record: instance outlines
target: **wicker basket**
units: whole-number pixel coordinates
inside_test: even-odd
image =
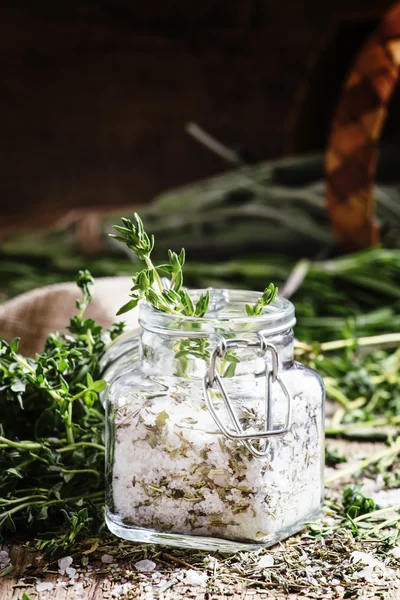
[[[326,156],[327,196],[327,203],[336,243],[343,248],[350,250],[368,247],[377,244],[380,240],[380,232],[375,216],[374,182],[376,172],[379,141],[386,117],[389,102],[398,80],[400,63],[400,3],[396,3],[384,16],[376,32],[370,36],[360,52],[345,83],[333,122]]]

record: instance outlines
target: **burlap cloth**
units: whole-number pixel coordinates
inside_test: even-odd
[[[0,305],[0,337],[10,341],[16,337],[21,338],[20,347],[20,352],[27,356],[33,356],[37,352],[41,352],[48,334],[57,331],[64,331],[70,319],[77,311],[75,303],[80,297],[80,291],[75,283],[62,283],[48,286],[30,291]],[[133,328],[137,325],[137,309],[125,314],[121,317],[115,316],[119,308],[127,301],[132,282],[130,277],[98,278],[94,286],[93,299],[84,316],[92,318],[105,327],[109,327],[114,322],[125,320],[128,329]]]

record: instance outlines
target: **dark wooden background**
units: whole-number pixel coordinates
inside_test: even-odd
[[[192,119],[229,145],[241,147],[260,159],[280,156],[287,150],[309,150],[308,146],[323,146],[331,106],[351,54],[361,41],[352,41],[352,23],[367,23],[360,33],[364,35],[389,3],[384,0],[288,0],[284,2],[261,0],[205,0],[196,3],[178,0],[58,1],[31,1],[15,0],[0,8],[0,29],[1,93],[0,232],[26,222],[36,226],[47,225],[73,207],[117,207],[147,202],[162,190],[222,171],[227,165],[194,142],[184,131],[185,123]],[[332,82],[312,104],[305,82],[326,48],[330,49],[327,73],[322,62],[314,88],[321,91],[321,81]],[[349,49],[339,42],[347,26]],[[310,127],[314,124],[317,134],[313,143]],[[338,38],[336,51],[330,42]]]

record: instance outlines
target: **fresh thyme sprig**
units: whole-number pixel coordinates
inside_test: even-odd
[[[261,315],[263,308],[272,303],[273,303],[277,296],[278,292],[278,288],[271,282],[268,287],[264,291],[262,295],[254,305],[246,304],[246,312],[248,316],[257,316]]]
[[[155,266],[152,261],[151,256],[155,243],[154,235],[149,236],[144,230],[141,218],[135,212],[133,222],[127,218],[121,217],[122,226],[114,225],[117,234],[110,234],[111,237],[124,244],[141,260],[145,262],[146,268],[133,275],[133,286],[131,290],[131,300],[121,307],[117,314],[121,315],[136,307],[140,300],[144,299],[156,309],[170,314],[197,317],[205,317],[209,304],[210,296],[208,291],[201,295],[195,305],[190,295],[183,287],[183,268],[185,261],[185,251],[183,247],[179,254],[168,250],[168,263]],[[261,315],[263,308],[272,303],[277,295],[278,289],[272,282],[253,306],[249,304],[246,305],[246,312],[248,316],[257,316]],[[170,277],[168,287],[163,286],[159,271],[163,272]]]
[[[123,314],[136,307],[140,300],[144,299],[156,309],[160,311],[175,315],[181,315],[195,317],[203,317],[207,311],[209,303],[209,291],[202,294],[195,305],[190,295],[183,287],[183,267],[185,260],[185,252],[183,248],[179,255],[171,250],[168,251],[168,263],[157,266],[152,263],[151,254],[155,244],[154,236],[149,236],[144,230],[142,220],[135,212],[134,223],[129,219],[121,218],[122,226],[114,225],[118,235],[112,234],[111,237],[124,244],[141,260],[145,262],[146,268],[135,274],[133,278],[133,286],[131,290],[131,300],[121,307],[117,314]],[[159,272],[160,271],[170,276],[168,288],[163,286]]]

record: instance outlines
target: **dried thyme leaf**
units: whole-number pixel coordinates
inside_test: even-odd
[[[166,423],[169,418],[169,417],[168,413],[164,410],[159,413],[158,413],[156,418],[155,421],[156,426],[158,430],[162,430],[162,429],[166,424]]]

